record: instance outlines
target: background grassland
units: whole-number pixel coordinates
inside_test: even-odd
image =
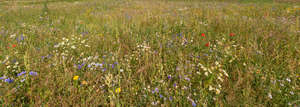
[[[41,105],[60,106],[149,106],[157,105],[162,106],[299,106],[300,86],[300,34],[299,19],[300,9],[298,0],[290,0],[291,2],[260,0],[254,1],[235,1],[161,0],[79,0],[20,1],[0,1],[0,76],[5,77],[0,82],[0,104],[6,106],[37,106]],[[29,75],[30,71],[38,72],[37,76]],[[22,71],[26,71],[26,76],[18,76]],[[11,84],[6,81],[7,77],[14,80]],[[78,80],[72,77],[79,76]]]

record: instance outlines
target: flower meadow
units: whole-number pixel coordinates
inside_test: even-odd
[[[17,1],[0,2],[0,106],[7,106],[151,106],[172,106],[195,107],[228,106],[290,106],[295,107],[300,106],[300,17],[300,4],[295,0],[279,0],[272,2],[267,0],[263,2],[253,1],[238,1],[173,0],[79,0],[45,1],[41,0]]]

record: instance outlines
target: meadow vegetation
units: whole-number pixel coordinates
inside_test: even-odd
[[[0,1],[0,105],[5,106],[134,106],[197,106],[201,107],[222,106],[300,106],[300,7],[300,3],[296,0],[278,0],[274,2],[270,0],[238,0],[234,1],[224,0],[90,0],[15,0],[13,1]]]

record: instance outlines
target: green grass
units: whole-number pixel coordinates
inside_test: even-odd
[[[0,3],[0,77],[4,77],[0,81],[0,105],[5,106],[133,106],[194,106],[239,106],[300,106],[300,34],[299,20],[300,8],[299,2],[266,2],[254,1],[250,2],[221,0],[217,1],[177,0],[103,0],[51,1],[34,0],[28,3],[4,2]],[[9,83],[8,78],[14,81]]]

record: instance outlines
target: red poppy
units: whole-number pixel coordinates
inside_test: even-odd
[[[205,34],[203,33],[200,35],[203,37],[205,37]]]
[[[13,48],[17,46],[15,45],[14,43],[12,46]]]
[[[209,47],[210,43],[209,42],[204,45],[207,47]]]
[[[235,36],[235,34],[233,33],[228,34],[231,36]]]

